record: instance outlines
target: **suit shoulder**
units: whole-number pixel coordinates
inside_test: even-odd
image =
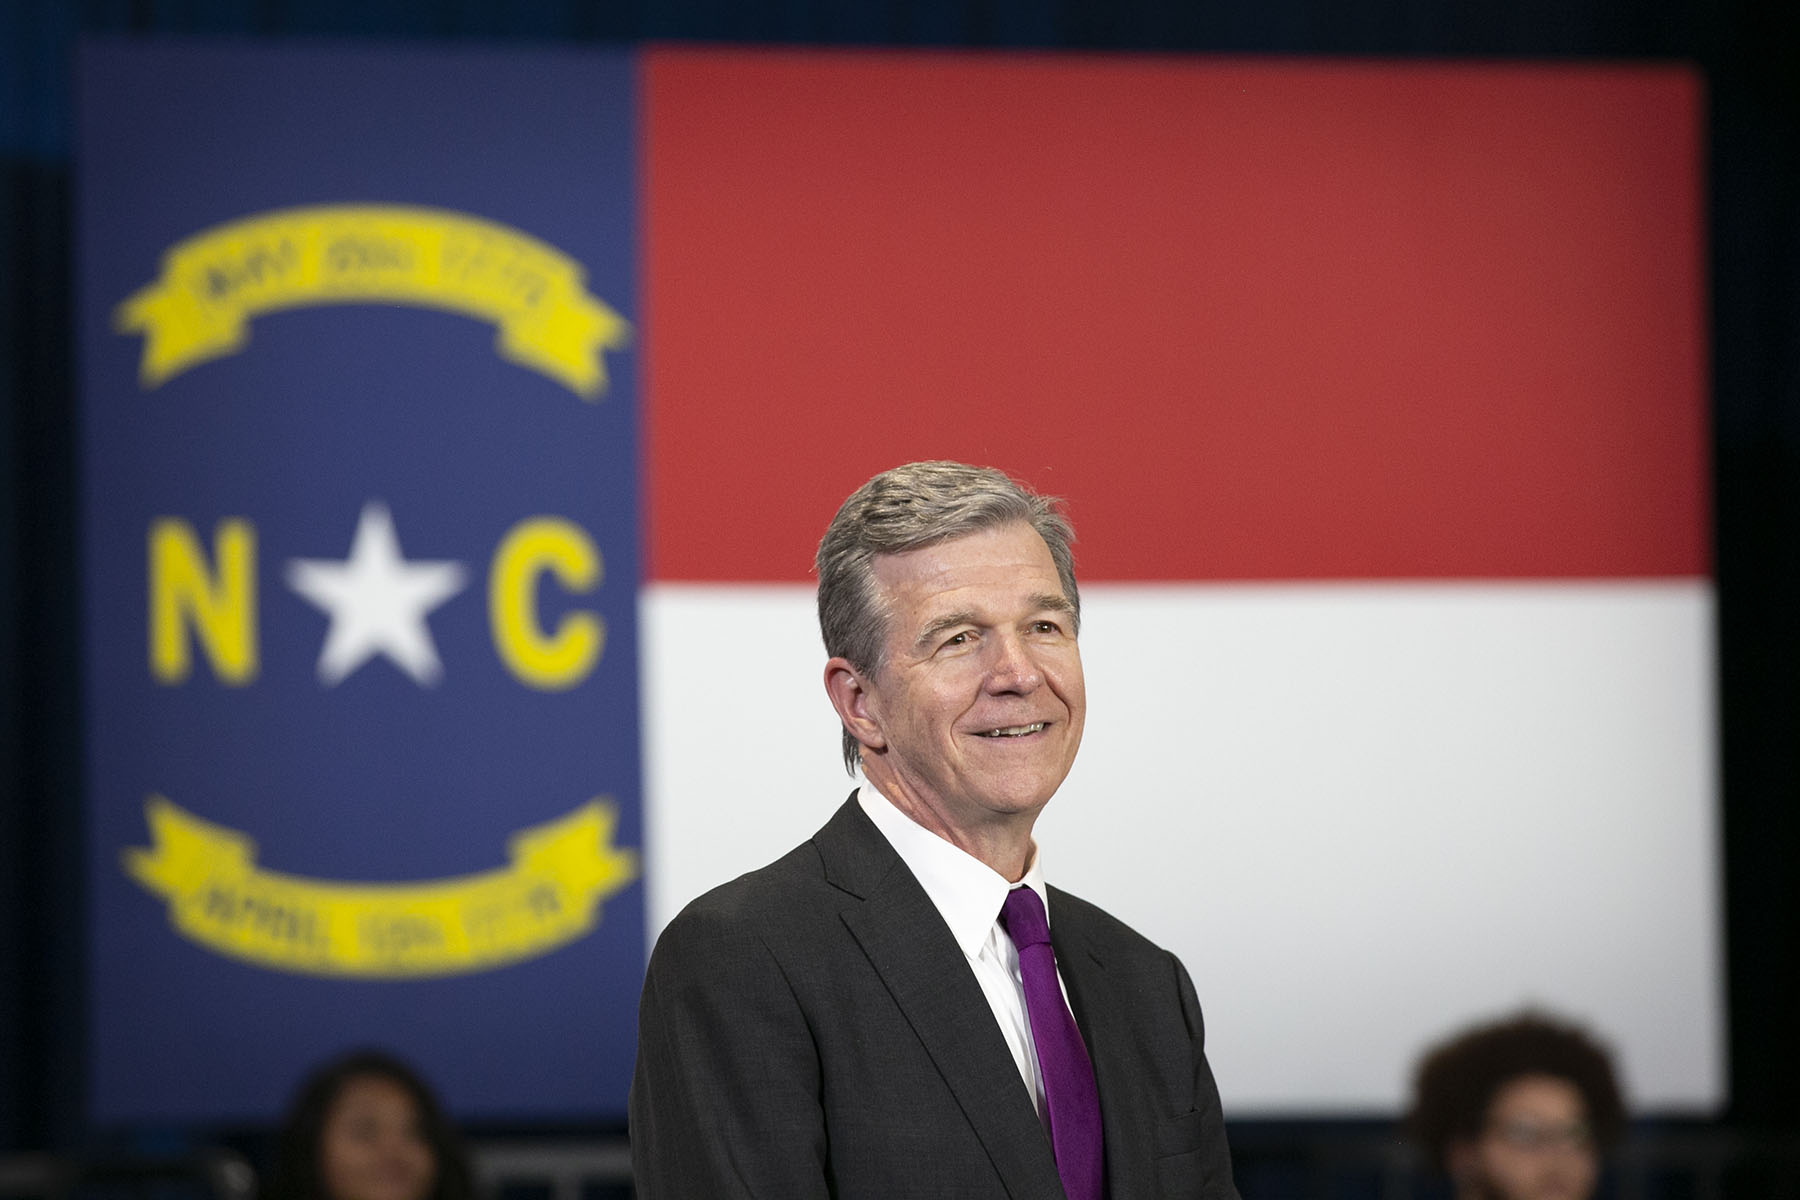
[[[706,930],[748,932],[771,922],[783,923],[802,913],[819,908],[819,889],[825,888],[823,867],[817,847],[809,840],[771,863],[708,890],[685,905],[665,930],[662,937],[703,935]]]
[[[1053,927],[1067,923],[1067,929],[1080,931],[1081,936],[1093,943],[1106,946],[1109,951],[1135,957],[1168,959],[1174,957],[1170,952],[1097,905],[1051,885],[1049,889],[1051,898],[1050,918]]]

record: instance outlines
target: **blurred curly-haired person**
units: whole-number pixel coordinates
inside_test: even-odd
[[[1410,1130],[1434,1163],[1451,1176],[1457,1200],[1584,1200],[1595,1192],[1601,1154],[1617,1144],[1625,1124],[1625,1110],[1608,1052],[1581,1030],[1539,1014],[1529,1013],[1471,1029],[1429,1049],[1416,1068]]]

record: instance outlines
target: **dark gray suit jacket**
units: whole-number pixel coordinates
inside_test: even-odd
[[[630,1099],[630,1131],[637,1195],[645,1200],[714,1200],[720,1198],[879,1200],[1063,1200],[1050,1143],[980,986],[930,898],[852,797],[812,839],[776,862],[698,897],[663,932],[651,958],[640,1007],[637,1064]],[[1202,1011],[1180,961],[1091,904],[1051,888],[1053,945],[1073,1010],[1094,1062],[1104,1127],[1109,1200],[1235,1199],[1218,1094],[1203,1051]]]

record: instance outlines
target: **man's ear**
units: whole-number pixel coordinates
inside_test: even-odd
[[[824,681],[827,694],[845,729],[868,751],[879,752],[885,749],[887,743],[871,707],[871,694],[869,685],[862,673],[845,658],[833,657],[825,666]]]

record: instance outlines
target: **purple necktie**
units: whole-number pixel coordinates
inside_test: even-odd
[[[1052,1146],[1061,1182],[1069,1200],[1103,1200],[1103,1151],[1101,1117],[1092,1066],[1080,1034],[1061,992],[1043,904],[1034,890],[1023,885],[1008,892],[999,920],[1019,952],[1027,1012],[1045,1089]]]

